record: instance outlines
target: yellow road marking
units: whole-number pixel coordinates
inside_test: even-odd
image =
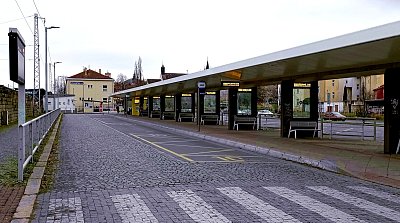
[[[233,157],[227,156],[223,157],[219,156],[214,157],[216,158],[224,161],[231,162],[244,162],[243,158],[239,157]]]
[[[230,161],[228,160],[223,157],[216,156],[218,157],[215,158],[225,161]]]
[[[145,142],[161,149],[172,154],[185,160],[191,162],[193,162],[193,160],[173,151],[163,147],[147,140],[133,134],[129,134],[136,138],[141,140]]]
[[[231,149],[222,149],[220,150],[212,150],[203,152],[191,153],[183,154],[186,155],[191,155],[189,156],[196,155],[205,154],[212,153],[225,152],[230,151],[234,151]]]

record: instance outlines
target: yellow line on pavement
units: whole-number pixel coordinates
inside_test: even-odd
[[[223,149],[219,150],[212,150],[203,152],[191,153],[187,153],[184,155],[190,155],[188,156],[203,154],[214,153],[225,152],[229,151],[233,151],[233,149]],[[212,156],[214,155],[209,155]]]
[[[193,160],[182,155],[173,151],[156,144],[140,137],[133,134],[129,134],[136,138],[145,142],[161,149],[172,154],[185,160],[191,162],[193,162]]]
[[[217,156],[216,158],[224,161],[228,161],[230,160],[223,158],[225,157],[221,157]]]

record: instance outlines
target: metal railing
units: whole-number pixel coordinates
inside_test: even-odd
[[[353,136],[360,137],[361,140],[365,140],[365,138],[372,138],[375,142],[377,139],[377,127],[384,127],[383,123],[378,123],[375,118],[347,118],[347,121],[336,121],[320,119],[322,138],[324,135],[328,135],[331,140],[333,135],[346,136]],[[353,126],[356,128],[348,128],[345,135],[342,133],[345,131],[338,131],[334,132],[334,126],[341,126],[339,125]],[[365,134],[368,127],[372,134]],[[326,127],[328,127],[328,133],[325,133]],[[327,126],[323,124],[329,124]]]
[[[18,130],[19,141],[18,162],[18,180],[23,182],[23,174],[25,169],[29,162],[33,162],[33,156],[40,146],[43,140],[49,131],[51,127],[60,114],[60,108],[42,115],[21,125],[19,125]]]

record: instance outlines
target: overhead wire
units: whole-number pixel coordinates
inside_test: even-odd
[[[31,27],[30,26],[21,8],[17,0],[15,0],[16,3],[25,21],[30,30],[32,35],[34,35],[34,34]]]
[[[39,10],[35,1],[36,0],[32,0],[36,9],[36,11],[39,17],[42,18],[40,14]],[[49,46],[47,46],[48,55],[50,63],[51,63],[52,60]],[[41,20],[45,28],[46,28],[45,26],[45,22],[43,18],[42,20]],[[47,64],[46,66],[48,66]]]
[[[0,25],[13,22],[18,21],[23,19],[25,18],[24,17],[20,18],[7,21],[1,22],[0,21]],[[32,15],[25,17],[26,18],[29,18],[34,16],[35,15]]]

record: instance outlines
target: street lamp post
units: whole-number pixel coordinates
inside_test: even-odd
[[[56,26],[52,26],[50,27],[45,27],[45,65],[46,63],[45,70],[45,107],[45,113],[49,112],[48,111],[48,78],[47,57],[47,31],[48,29],[61,28]]]
[[[56,67],[55,65],[59,63],[63,63],[58,61],[56,62],[54,62],[53,66],[54,80],[53,78],[54,82],[53,91],[54,91],[53,96],[53,110],[56,110],[56,107],[57,107],[58,107],[58,103],[57,101],[57,106],[56,106],[56,100],[55,98],[57,94],[56,93],[56,72],[55,67]]]

